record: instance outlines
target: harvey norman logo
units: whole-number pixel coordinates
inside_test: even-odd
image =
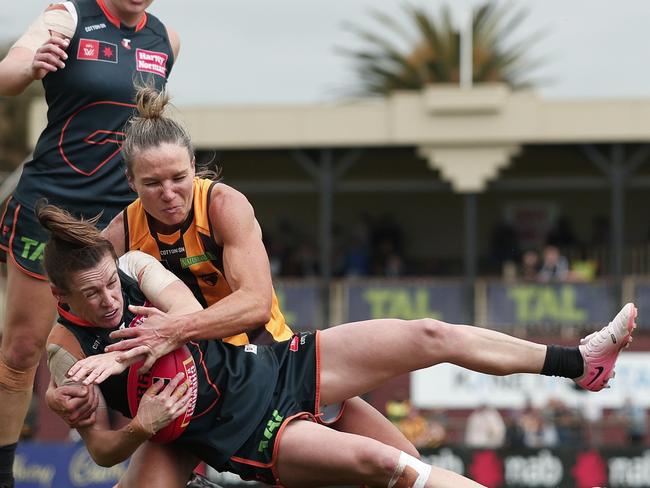
[[[166,66],[168,55],[164,53],[160,52],[144,50],[138,48],[136,51],[136,67],[137,71],[152,73],[166,78],[167,67]]]

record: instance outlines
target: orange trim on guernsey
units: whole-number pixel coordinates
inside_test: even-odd
[[[95,325],[67,311],[59,304],[57,304],[57,312],[64,318],[69,321],[78,326],[87,327],[96,327]]]
[[[261,468],[269,468],[273,469],[274,464],[276,463],[280,437],[289,422],[298,418],[310,418],[313,422],[317,422],[315,418],[310,412],[302,411],[304,412],[299,412],[285,419],[284,420],[281,425],[276,436],[272,458],[270,462],[265,463],[235,456],[231,456],[230,460],[242,464],[250,465]],[[277,475],[276,480],[277,482]]]
[[[4,226],[4,222],[8,209],[9,205],[11,202],[13,198],[13,195],[7,199],[4,210],[1,217],[0,218],[0,224],[1,222]]]
[[[97,0],[97,3],[100,8],[109,21],[116,27],[119,29],[121,25],[121,23],[120,19],[116,16],[112,14],[106,6],[104,0]]]
[[[104,14],[111,23],[120,30],[122,22],[119,17],[115,16],[107,7],[104,0],[96,0],[98,5]],[[143,11],[143,15],[135,27],[136,32],[142,29],[146,25],[147,21],[147,13]]]

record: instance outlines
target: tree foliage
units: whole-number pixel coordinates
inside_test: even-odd
[[[406,24],[382,12],[375,10],[371,12],[372,19],[379,29],[371,30],[347,23],[348,28],[360,42],[360,49],[340,49],[341,53],[351,60],[361,86],[357,91],[360,95],[386,95],[395,90],[418,90],[430,83],[458,83],[460,75],[460,35],[453,21],[450,6],[443,6],[436,17],[420,7],[405,5],[403,9],[405,13]],[[512,4],[504,4],[500,6],[493,2],[488,2],[472,10],[473,50],[473,81],[477,83],[484,82],[504,82],[515,90],[535,84],[529,77],[530,73],[540,65],[540,60],[529,60],[530,49],[539,39],[542,33],[538,32],[519,41],[511,41],[512,35],[521,25],[527,15],[527,10],[514,8]]]

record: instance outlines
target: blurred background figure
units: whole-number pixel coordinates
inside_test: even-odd
[[[648,423],[646,409],[634,402],[632,396],[628,396],[625,401],[622,407],[616,412],[625,429],[627,440],[631,445],[636,446],[644,444],[645,439],[648,434]]]
[[[533,282],[537,281],[540,269],[540,262],[539,255],[536,251],[532,250],[527,250],[522,254],[519,276],[521,280],[529,282]]]
[[[471,413],[467,420],[465,435],[465,442],[469,447],[484,448],[498,448],[504,446],[506,431],[506,425],[501,415],[497,409],[485,403],[484,403]]]
[[[538,281],[545,283],[552,282],[563,282],[569,279],[570,272],[569,263],[566,257],[560,254],[560,250],[556,245],[548,244],[543,248],[541,268],[538,273]]]
[[[554,425],[557,432],[557,439],[558,445],[582,446],[585,442],[585,438],[584,434],[585,428],[585,423],[581,412],[576,408],[571,408],[559,398],[551,398],[544,409],[543,413]]]
[[[519,423],[523,432],[523,436],[524,446],[530,448],[553,447],[558,446],[558,435],[557,430],[552,418],[546,410],[541,410],[528,403],[524,409],[519,419]]]

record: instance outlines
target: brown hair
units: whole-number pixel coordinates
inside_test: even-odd
[[[137,90],[136,97],[137,115],[132,116],[127,125],[125,137],[122,149],[128,175],[133,177],[133,169],[134,159],[138,152],[166,143],[176,144],[187,149],[190,159],[194,159],[194,151],[189,134],[180,123],[164,115],[165,109],[171,99],[165,90],[159,91],[150,83],[141,85],[136,85]]]
[[[116,261],[117,256],[111,242],[94,226],[102,214],[87,220],[76,218],[66,211],[44,201],[39,201],[36,207],[36,214],[39,221],[44,228],[49,231],[49,238],[45,247],[43,265],[50,282],[58,288],[66,292],[70,291],[68,285],[69,277],[71,273],[90,269],[94,267],[109,253]]]

